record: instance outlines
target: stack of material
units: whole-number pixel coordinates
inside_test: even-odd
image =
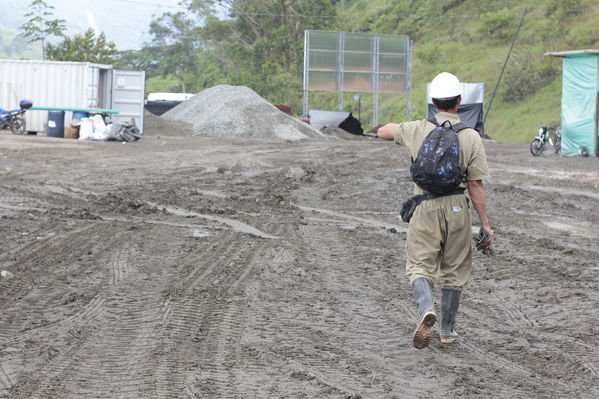
[[[171,120],[176,120],[191,123],[193,127],[193,135],[199,135],[223,137],[234,137],[276,139],[293,141],[305,139],[322,139],[327,137],[312,127],[282,112],[252,90],[244,86],[219,85],[201,92],[167,112],[161,117]]]

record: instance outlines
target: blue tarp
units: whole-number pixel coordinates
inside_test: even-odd
[[[599,85],[598,80],[598,73],[599,57],[595,55],[581,55],[563,59],[563,77],[561,113],[561,119],[562,141],[561,146],[562,154],[571,156],[580,155],[580,150],[582,146],[586,147],[590,156],[596,156],[597,133],[596,117]]]

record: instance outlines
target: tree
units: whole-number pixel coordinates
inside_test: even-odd
[[[327,29],[335,26],[337,13],[335,6],[336,1],[308,0],[193,0],[189,9],[198,13],[206,12],[206,3],[211,3],[213,7],[219,5],[228,7],[231,19],[223,21],[213,18],[207,18],[203,30],[203,39],[221,52],[227,63],[234,58],[236,62],[245,60],[251,61],[253,69],[261,69],[266,65],[285,73],[296,74],[301,68],[303,61],[303,47],[304,31],[308,29]]]
[[[119,69],[142,70],[146,72],[146,77],[149,77],[157,75],[156,71],[160,62],[154,49],[149,47],[145,47],[139,50],[126,50],[119,52],[116,58],[116,61],[113,65]]]
[[[182,92],[187,92],[186,77],[195,70],[197,58],[201,44],[198,35],[198,29],[194,21],[186,14],[182,12],[175,13],[166,13],[157,19],[153,20],[150,25],[150,33],[153,37],[152,42],[145,48],[149,51],[160,61],[157,66],[159,73],[164,76],[171,75],[175,76],[179,82]]]
[[[271,101],[288,101],[289,97],[297,98],[297,105],[300,100],[303,60],[304,30],[309,29],[335,29],[337,22],[335,0],[184,0],[181,4],[187,7],[187,12],[167,13],[152,22],[150,29],[153,39],[148,45],[158,58],[162,76],[176,76],[183,91],[207,87],[212,84],[224,83],[247,86]],[[225,7],[230,17],[223,20],[217,18],[216,7]]]
[[[59,19],[52,19],[54,6],[50,6],[43,0],[34,0],[29,7],[30,11],[24,15],[29,20],[20,27],[21,32],[21,36],[29,39],[29,43],[41,41],[42,49],[42,59],[45,60],[46,56],[46,41],[50,36],[63,37],[63,33],[66,29],[65,20]]]
[[[47,44],[47,55],[50,60],[60,61],[91,62],[105,64],[112,64],[115,60],[118,51],[114,42],[108,41],[103,33],[97,36],[94,30],[90,28],[82,34],[77,34],[71,38],[66,36],[62,42],[55,45]]]
[[[335,28],[337,23],[337,11],[333,0],[193,0],[190,10],[200,13],[206,9],[206,4],[226,6],[229,12],[229,19],[221,20],[209,15],[204,20],[204,26],[200,29],[202,41],[205,48],[213,53],[223,64],[223,70],[231,84],[239,84],[248,86],[273,103],[280,102],[291,103],[295,107],[299,107],[302,87],[304,31],[312,29],[326,30]]]

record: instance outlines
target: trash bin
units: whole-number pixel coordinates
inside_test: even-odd
[[[55,137],[64,138],[64,127],[65,111],[48,111],[48,118],[46,135],[49,137]]]

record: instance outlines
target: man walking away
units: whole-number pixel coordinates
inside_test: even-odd
[[[411,285],[420,320],[413,337],[414,347],[421,349],[428,346],[433,326],[437,319],[433,303],[432,288],[440,279],[443,283],[441,302],[440,338],[442,343],[452,343],[458,339],[455,326],[462,291],[469,279],[472,264],[471,223],[468,201],[464,194],[466,188],[482,225],[480,247],[486,255],[494,242],[494,235],[488,220],[485,193],[482,180],[490,177],[483,145],[479,133],[461,124],[457,111],[462,99],[463,86],[455,75],[445,72],[436,76],[431,83],[430,92],[433,103],[439,112],[429,120],[410,121],[398,124],[386,124],[377,131],[379,137],[407,147],[413,163],[410,174],[415,183],[414,192],[417,196],[410,199],[403,207],[414,211],[403,220],[410,220],[406,245],[406,273]],[[457,185],[445,184],[445,178],[459,164]],[[439,175],[426,175],[428,168]],[[453,169],[452,158],[456,165]]]

